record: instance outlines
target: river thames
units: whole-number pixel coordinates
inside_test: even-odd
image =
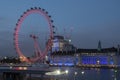
[[[8,69],[4,70],[6,69],[2,70],[2,68],[0,71],[7,72],[9,73],[10,71],[10,73],[7,78],[7,75],[5,79],[2,79],[4,76],[1,74],[1,80],[17,80],[15,79],[20,80],[120,80],[120,68],[115,69],[117,68],[112,69],[114,68],[109,69],[105,68],[104,69],[102,68],[103,69],[99,68],[89,68],[81,67],[83,68],[73,67],[48,67],[48,68],[44,70],[45,69],[36,70],[38,69],[31,70],[32,69],[28,68],[30,70],[25,69],[24,70]],[[20,73],[20,75],[16,77],[14,76],[17,75]],[[40,74],[43,72],[45,74]],[[12,74],[12,77],[9,75]],[[49,72],[50,69],[50,74]],[[48,71],[45,71],[46,70]],[[21,78],[22,77],[24,78]],[[19,79],[20,78],[22,79]]]
[[[70,72],[67,74],[55,76],[50,76],[56,78],[58,80],[119,80],[120,78],[120,69],[100,69],[96,68],[86,69],[82,68],[84,69],[78,68],[65,68]]]
[[[62,74],[62,70],[63,71],[67,70],[69,72],[66,74],[57,75],[57,73],[53,75],[52,76],[52,72],[51,75],[47,75],[47,76],[45,75],[41,77],[41,75],[37,74],[38,75],[34,74],[31,74],[31,78],[30,80],[118,80],[120,79],[120,69],[107,69],[93,68],[88,68],[90,69],[86,68],[82,68],[68,67],[61,67],[57,68],[59,67],[53,67],[55,68],[52,67],[49,69],[54,71],[55,70],[60,70]],[[27,80],[28,80],[30,79],[28,78],[24,79]]]

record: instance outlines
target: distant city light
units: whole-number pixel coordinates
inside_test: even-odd
[[[97,64],[100,64],[100,62],[101,61],[97,60]]]
[[[22,70],[22,67],[19,67],[19,70]]]
[[[80,73],[84,74],[86,72],[83,71]]]
[[[77,72],[73,73],[76,75],[77,75]]]
[[[11,69],[14,67],[10,66],[10,70]]]
[[[117,72],[117,70],[113,71],[116,72]]]
[[[69,39],[69,42],[71,42],[71,39]]]
[[[4,58],[5,59],[7,59],[6,55]]]
[[[66,70],[65,73],[68,74],[68,70]]]
[[[23,67],[24,70],[27,70],[27,67]]]

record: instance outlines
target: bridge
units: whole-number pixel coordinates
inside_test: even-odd
[[[44,74],[45,76],[45,73],[52,72],[48,67],[43,65],[41,68],[41,66],[37,66],[33,65],[35,66],[31,65],[21,65],[20,67],[20,64],[14,65],[16,64],[12,65],[14,64],[11,65],[7,64],[1,64],[0,67],[0,72],[1,76],[2,76],[0,80],[2,79],[3,80],[24,80],[24,79],[26,76],[26,74],[28,78],[29,76],[29,80],[31,80],[31,75],[33,74],[37,74],[41,75],[41,78]]]

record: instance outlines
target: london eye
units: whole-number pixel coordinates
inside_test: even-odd
[[[15,49],[21,60],[21,61],[30,62],[34,62],[39,60],[43,60],[48,53],[49,50],[51,49],[53,36],[54,34],[54,29],[53,20],[51,20],[51,16],[49,16],[47,11],[44,10],[46,9],[42,9],[40,8],[35,7],[27,10],[21,15],[16,24],[14,32],[14,43]],[[36,15],[37,15],[37,18],[43,17],[41,18],[44,19],[41,23],[44,23],[45,22],[46,27],[42,27],[44,26],[41,24],[37,24],[40,25],[38,29],[38,27],[31,27],[30,23],[31,24],[33,22],[28,22],[25,20],[30,20],[29,17],[29,16],[33,16],[34,18],[33,14]],[[45,41],[42,37],[43,35],[47,35],[47,40]],[[40,22],[37,21],[41,21],[36,19],[31,19],[31,21],[34,21],[40,23]],[[43,49],[41,48],[43,47],[42,43],[46,44],[45,45]],[[28,58],[27,56],[29,56],[32,52],[33,54]],[[43,39],[42,40],[40,40],[38,39]],[[38,17],[39,14],[40,17]],[[39,41],[41,41],[40,44]],[[36,56],[31,56],[34,55]],[[29,25],[27,25],[28,23]],[[33,51],[34,49],[34,53]],[[38,34],[35,34],[36,33]],[[45,34],[46,33],[48,34]]]

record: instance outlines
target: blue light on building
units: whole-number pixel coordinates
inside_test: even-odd
[[[101,47],[101,43],[99,40],[98,47],[97,49],[84,49],[78,48],[78,49],[74,47],[73,49],[73,45],[70,45],[68,41],[67,43],[66,40],[64,40],[63,36],[55,36],[53,41],[52,52],[50,56],[51,57],[50,60],[51,60],[50,64],[54,65],[63,66],[61,65],[67,66],[80,65],[84,64],[85,65],[112,65],[117,64],[116,57],[117,56],[119,52],[119,47],[118,49],[114,47],[107,48],[103,48]]]

